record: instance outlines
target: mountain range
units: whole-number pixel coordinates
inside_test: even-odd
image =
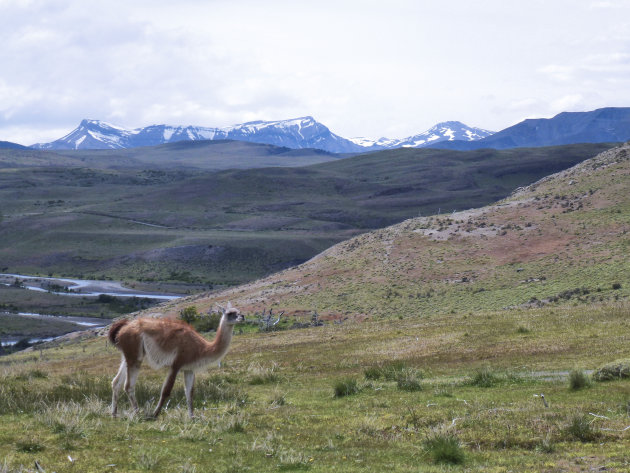
[[[630,107],[609,107],[587,112],[563,112],[549,119],[528,119],[489,136],[475,141],[457,140],[437,143],[431,147],[459,150],[472,150],[485,148],[502,149],[521,147],[530,147],[553,146],[579,143],[622,142],[630,139]]]
[[[122,149],[151,146],[182,141],[213,140],[233,140],[267,144],[294,149],[314,148],[333,153],[360,153],[405,147],[418,148],[441,148],[457,150],[470,150],[486,148],[498,149],[549,146],[579,143],[618,142],[630,139],[630,107],[609,107],[587,112],[563,112],[549,119],[528,119],[496,133],[479,128],[469,126],[457,121],[442,122],[424,132],[401,139],[381,138],[376,140],[362,137],[347,139],[332,132],[327,127],[310,116],[278,121],[254,121],[222,128],[187,126],[153,125],[141,128],[128,129],[102,121],[84,119],[77,128],[65,136],[49,143],[36,143],[31,148],[50,150],[93,149]]]
[[[431,144],[446,140],[473,140],[489,136],[492,132],[468,126],[460,122],[453,121],[441,123],[422,133],[399,140],[384,138],[373,140],[363,138],[347,139],[333,133],[325,126],[309,116],[277,121],[255,121],[223,128],[212,128],[191,126],[177,127],[166,125],[152,125],[144,128],[128,129],[102,121],[85,119],[72,132],[54,142],[34,144],[31,148],[52,150],[85,149],[122,149],[157,145],[182,141],[213,140],[234,140],[268,144],[295,149],[313,148],[335,153],[357,153],[404,147],[425,147]]]

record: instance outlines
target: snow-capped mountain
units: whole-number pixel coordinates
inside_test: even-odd
[[[352,138],[351,141],[361,146],[375,150],[380,149],[387,149],[403,147],[411,147],[416,148],[429,147],[439,142],[459,140],[464,141],[474,141],[484,138],[493,134],[494,132],[474,127],[470,127],[458,121],[448,121],[439,123],[428,130],[416,135],[401,139],[395,139],[381,138],[377,140],[372,140],[365,138]]]
[[[364,151],[364,149],[354,143],[331,132],[327,127],[310,117],[303,117],[288,120],[272,121],[255,121],[223,128],[212,128],[191,126],[183,127],[176,127],[165,125],[154,125],[130,130],[98,120],[83,120],[77,128],[67,135],[50,143],[39,143],[31,146],[38,149],[107,149],[130,148],[142,146],[150,146],[186,140],[218,140],[223,139],[256,142],[297,149],[306,148],[316,148],[335,153],[347,153]]]
[[[254,121],[222,128],[215,128],[188,126],[153,125],[142,128],[128,129],[102,121],[84,119],[77,128],[62,138],[49,143],[39,143],[31,146],[38,149],[115,149],[151,146],[179,141],[196,140],[236,140],[268,144],[296,149],[309,148],[321,149],[333,153],[353,153],[403,147],[424,147],[440,141],[458,139],[471,140],[480,139],[492,133],[478,128],[469,127],[459,122],[443,122],[423,133],[403,139],[394,139],[382,138],[375,140],[364,138],[347,139],[333,133],[325,126],[308,115],[307,117],[275,121]]]

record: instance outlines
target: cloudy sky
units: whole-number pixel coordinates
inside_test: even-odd
[[[252,120],[271,120],[311,115],[340,135],[399,138],[423,131],[440,121],[454,120],[496,131],[530,117],[550,117],[562,111],[584,111],[606,106],[630,106],[630,0],[387,0],[177,0],[92,1],[78,0],[0,0],[0,139],[26,144],[54,140],[76,127],[82,118],[93,118],[132,128],[158,123],[177,125],[224,126]]]

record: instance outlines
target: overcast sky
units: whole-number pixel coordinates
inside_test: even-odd
[[[529,117],[550,117],[562,111],[584,111],[606,106],[630,106],[630,1],[564,0],[346,0],[210,0],[58,1],[0,0],[0,139],[27,144],[57,139],[78,125],[81,118],[93,118],[132,128],[161,123],[176,125],[223,126],[254,120],[271,120],[311,115],[339,135],[400,138],[424,131],[439,121],[459,120],[469,125],[497,131]]]

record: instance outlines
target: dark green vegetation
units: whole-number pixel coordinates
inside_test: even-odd
[[[579,162],[610,146],[603,144],[499,151],[487,150],[468,152],[404,149],[375,153],[306,167],[211,171],[207,170],[246,163],[270,164],[257,159],[272,152],[269,146],[238,142],[188,142],[149,148],[115,151],[83,151],[58,153],[28,150],[0,150],[0,211],[4,217],[0,225],[0,271],[30,274],[48,274],[123,280],[168,281],[211,285],[240,283],[304,261],[328,247],[355,234],[414,216],[480,206],[505,196],[516,187]],[[316,159],[334,159],[316,151]],[[311,156],[299,163],[314,162]],[[299,154],[311,151],[285,151]]]

